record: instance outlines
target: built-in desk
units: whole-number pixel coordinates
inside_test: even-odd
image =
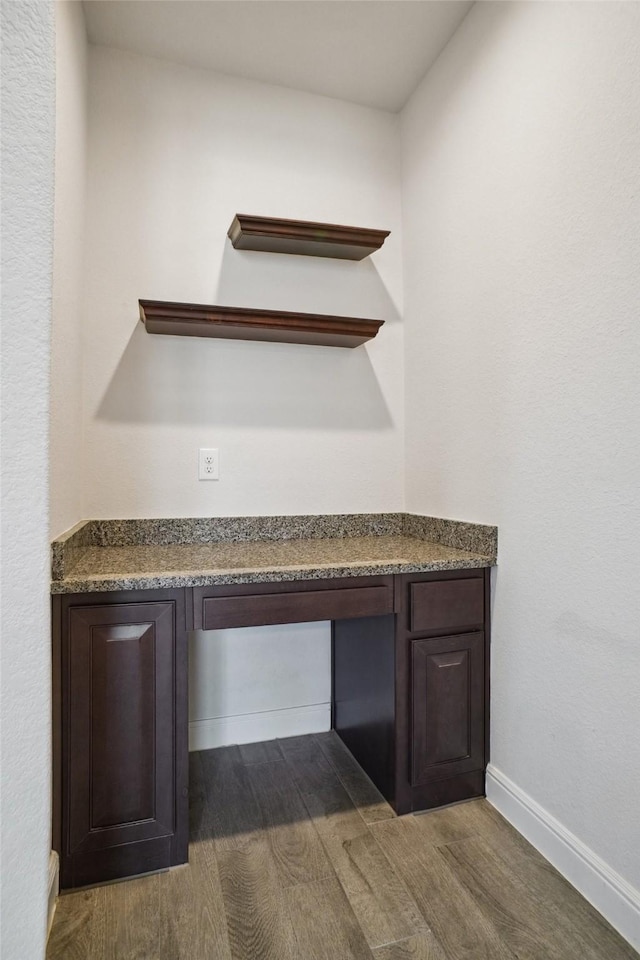
[[[496,560],[496,528],[398,514],[372,516],[280,518],[234,518],[186,521],[88,521],[53,543],[54,771],[54,839],[61,858],[61,886],[66,888],[128,876],[186,862],[188,854],[188,798],[187,663],[189,631],[317,620],[332,620],[332,726],[399,815],[483,794],[488,747],[489,568]]]

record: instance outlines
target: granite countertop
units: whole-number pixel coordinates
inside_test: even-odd
[[[492,566],[497,560],[497,528],[402,514],[382,514],[334,518],[230,518],[214,531],[203,529],[203,521],[86,521],[53,543],[53,594],[282,581],[419,572]],[[206,540],[207,532],[216,539]]]

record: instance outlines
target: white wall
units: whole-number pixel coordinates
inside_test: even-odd
[[[22,960],[43,957],[46,932],[48,868],[50,845],[50,653],[48,544],[49,354],[51,311],[55,87],[54,74],[54,9],[47,2],[2,3],[2,335],[1,368],[2,432],[0,479],[2,500],[0,585],[1,589],[0,698],[1,758],[1,819],[0,950],[3,960]]]
[[[193,69],[94,46],[90,50],[89,146],[88,150],[83,425],[86,489],[83,514],[93,517],[189,516],[387,511],[403,508],[403,402],[401,302],[400,159],[397,116],[331,99]],[[190,702],[192,746],[200,748],[329,728],[329,625],[323,624],[199,635],[191,645],[192,682]],[[357,350],[149,336],[138,319],[137,298],[277,308],[380,318],[387,322],[375,341]],[[225,235],[236,212],[344,223],[392,230],[382,250],[362,263],[234,251]],[[197,452],[200,445],[220,448],[220,481],[206,483],[197,480]]]
[[[398,313],[401,285],[398,117],[334,100],[97,47],[90,48],[90,99],[85,321],[85,373],[86,515],[94,517],[178,516],[344,512],[397,509],[402,505],[402,339]],[[293,309],[383,318],[388,322],[372,345],[357,350],[148,336],[138,319],[137,298]],[[393,231],[381,252],[362,263],[233,251],[225,234],[236,211],[379,227]],[[220,448],[220,482],[197,481],[197,451],[200,446]]]
[[[407,509],[499,525],[500,543],[493,621],[492,764],[630,884],[640,906],[640,817],[640,588],[640,499],[640,327],[637,320],[640,271],[640,112],[638,108],[640,7],[631,3],[477,3],[402,114],[407,432]]]
[[[87,45],[82,4],[73,0],[59,0],[56,4],[56,126],[53,305],[51,352],[51,507],[50,525],[52,539],[83,518],[82,393],[82,366],[83,290],[87,87]]]
[[[245,743],[330,730],[331,671],[330,622],[307,623],[196,632],[191,639],[189,659],[189,682],[190,750],[208,749],[232,743]]]

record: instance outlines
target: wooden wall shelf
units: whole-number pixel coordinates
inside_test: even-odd
[[[381,247],[390,231],[367,229],[331,224],[236,214],[228,232],[233,247],[237,249],[355,260],[361,260]]]
[[[378,320],[278,311],[182,303],[139,300],[140,318],[149,333],[155,334],[294,343],[343,347],[356,347],[375,337],[384,321]]]

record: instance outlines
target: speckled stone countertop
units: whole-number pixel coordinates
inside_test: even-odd
[[[52,594],[284,581],[419,572],[492,566],[497,560],[497,528],[405,514],[381,514],[320,517],[224,518],[186,520],[86,521],[56,540],[52,546]]]

